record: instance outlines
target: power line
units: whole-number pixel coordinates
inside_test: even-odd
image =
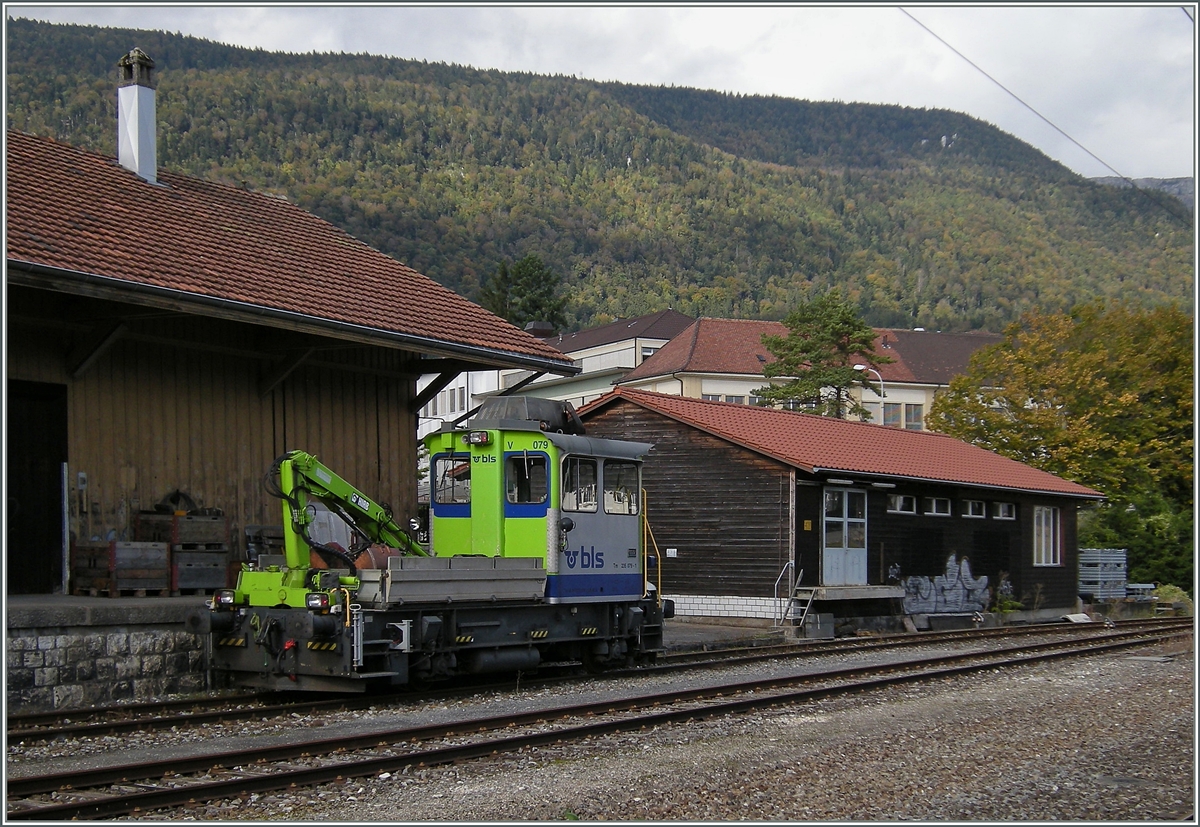
[[[956,49],[941,37],[918,20],[905,9],[901,7],[900,11],[911,19],[932,36],[965,61],[1042,120],[1118,177],[1126,181],[1132,186],[1136,186],[1132,181],[1078,142],[1071,136],[1006,87],[987,72]]]
[[[974,69],[1002,89],[1017,102],[1051,126],[1062,136],[1094,158],[1113,174],[1140,193],[1145,197],[1145,192],[1135,181],[1120,173],[1101,157],[1064,132],[1061,127],[1024,101],[1022,101],[1020,96],[986,72],[975,62],[949,44],[939,35],[915,17],[903,7],[899,7],[901,12],[905,13],[907,17],[926,31],[945,47],[971,65]],[[1184,217],[1164,204],[1160,204],[1168,215],[1187,224],[1188,227],[1192,226],[1192,216]],[[1186,7],[1182,7],[1184,14],[1188,14],[1188,19],[1192,19]]]

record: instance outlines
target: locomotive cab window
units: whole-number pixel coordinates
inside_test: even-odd
[[[594,512],[598,510],[597,488],[598,472],[596,459],[569,457],[563,462],[562,511]]]
[[[505,462],[505,473],[507,502],[517,504],[534,504],[546,502],[547,496],[547,458],[544,454],[511,454]]]
[[[440,504],[467,504],[471,502],[471,459],[469,455],[440,455],[433,459],[433,492],[434,502]]]
[[[639,511],[639,481],[637,464],[629,462],[607,461],[604,466],[604,509],[607,514],[637,515]]]

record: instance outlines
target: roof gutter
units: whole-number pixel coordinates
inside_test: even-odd
[[[860,478],[855,481],[864,484],[870,484],[871,479],[881,479],[939,483],[987,490],[1032,493],[1088,500],[1108,499],[1106,495],[1062,492],[1042,489],[1016,487],[931,478],[869,472],[853,471],[845,469],[814,467],[810,468],[812,474],[833,474]]]
[[[131,295],[138,304],[185,311],[209,310],[205,315],[217,315],[239,321],[275,324],[375,345],[382,344],[430,355],[464,357],[485,366],[518,367],[569,376],[581,373],[580,366],[556,360],[392,331],[234,300],[199,294],[107,276],[59,268],[19,260],[7,259],[7,279],[9,283],[36,288],[73,292],[107,300],[130,301]]]

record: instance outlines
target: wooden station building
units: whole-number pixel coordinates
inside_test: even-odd
[[[561,352],[281,198],[157,169],[154,141],[153,62],[136,49],[121,61],[119,158],[106,157],[34,135],[7,132],[7,353],[7,593],[49,593],[68,589],[67,547],[72,540],[132,539],[138,514],[181,501],[226,516],[234,540],[248,524],[279,524],[279,503],[266,494],[260,481],[276,455],[303,448],[404,516],[416,513],[417,411],[461,371],[505,368],[573,375],[577,370]],[[418,395],[415,380],[426,373],[439,376]]]
[[[579,411],[589,435],[653,443],[643,471],[648,518],[663,561],[663,594],[676,600],[678,614],[769,618],[780,613],[780,602],[798,585],[820,609],[834,614],[935,615],[987,611],[999,598],[1021,602],[1026,610],[1060,613],[1073,610],[1077,599],[1077,506],[1103,497],[1101,493],[945,435],[835,419],[777,409],[694,399],[620,387]]]

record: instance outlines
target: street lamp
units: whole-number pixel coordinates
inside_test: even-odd
[[[883,379],[878,371],[864,364],[857,364],[853,366],[853,370],[860,372],[869,371],[874,374],[879,379],[880,391],[879,398],[886,398],[886,392]]]

